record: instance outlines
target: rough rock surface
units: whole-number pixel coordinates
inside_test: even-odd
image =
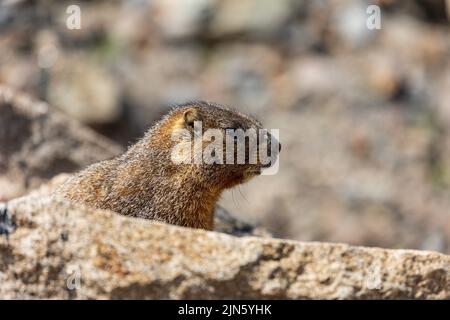
[[[75,55],[74,57],[66,57],[66,59],[61,59],[52,70],[51,80],[49,84],[48,95],[48,100],[51,105],[57,107],[62,110],[67,114],[83,123],[94,124],[110,123],[117,120],[121,115],[119,91],[115,81],[106,68],[93,59],[86,62],[84,58]]]
[[[15,231],[7,237],[0,237],[0,283],[0,298],[175,298],[323,298],[327,299],[408,298],[450,299],[450,257],[434,252],[356,247],[341,244],[319,243],[307,243],[283,240],[254,238],[250,237],[238,238],[218,233],[195,230],[124,217],[109,212],[84,208],[42,197],[29,196],[8,203],[8,219],[3,219],[5,223],[14,224]]]
[[[115,143],[76,122],[55,110],[45,103],[33,100],[25,95],[19,94],[4,86],[0,86],[0,200],[7,200],[21,195],[51,178],[58,173],[75,171],[88,165],[114,156],[120,153],[122,149]]]

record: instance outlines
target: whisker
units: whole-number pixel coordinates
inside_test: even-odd
[[[248,203],[249,203],[248,199],[245,197],[242,191],[241,186],[238,186],[237,190],[238,190],[243,199]]]

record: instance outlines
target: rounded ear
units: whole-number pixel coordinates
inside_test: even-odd
[[[194,108],[191,108],[185,111],[183,116],[184,118],[185,126],[189,128],[193,128],[194,126],[194,122],[197,121],[201,121],[198,110]]]

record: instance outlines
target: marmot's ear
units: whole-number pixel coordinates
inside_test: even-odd
[[[201,120],[200,117],[198,110],[194,108],[191,108],[185,111],[183,116],[186,127],[191,128],[195,127],[194,126],[194,122],[196,121],[200,121]]]

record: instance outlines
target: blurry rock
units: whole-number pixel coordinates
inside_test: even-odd
[[[211,34],[214,36],[225,36],[246,33],[255,34],[261,36],[266,36],[275,34],[285,24],[286,24],[292,13],[292,7],[293,1],[289,0],[280,0],[276,1],[266,0],[250,0],[244,1],[236,0],[220,1],[211,24]]]
[[[37,91],[39,83],[39,69],[37,65],[33,61],[28,58],[20,57],[16,57],[9,59],[0,65],[0,82],[11,86],[20,90],[29,91]]]
[[[146,51],[127,57],[117,68],[120,76],[118,77],[122,87],[130,118],[132,128],[138,128],[140,132],[148,128],[151,123],[167,111],[168,108],[176,104],[205,97],[200,97],[199,84],[196,80],[201,72],[201,51],[194,46],[179,48],[172,48],[156,47],[151,49],[150,54]]]
[[[217,205],[214,215],[214,230],[217,232],[221,232],[229,234],[236,236],[247,236],[272,237],[272,235],[266,230],[262,228],[254,226],[248,223],[242,221],[236,218],[229,212],[225,209]]]
[[[417,0],[415,1],[420,9],[420,13],[426,18],[431,21],[437,23],[450,23],[450,14],[445,14],[448,13],[450,4],[448,0]]]
[[[172,0],[160,0],[156,1],[153,1],[152,7],[154,11],[154,20],[165,37],[172,38],[180,38],[193,37],[205,33],[205,27],[206,27],[211,14],[215,8],[217,0],[186,0],[182,1]]]
[[[272,1],[268,0],[253,0],[245,1],[231,0],[227,1],[207,0],[190,0],[181,2],[172,0],[166,1],[155,1],[152,7],[155,21],[161,31],[165,37],[177,39],[198,37],[205,36],[217,38],[242,34],[248,34],[266,37],[275,34],[280,28],[286,24],[292,14],[293,1],[289,0]]]
[[[450,0],[446,0],[446,9],[447,15],[447,19],[450,23]]]
[[[417,19],[418,18],[425,22],[432,23],[440,23],[445,24],[450,21],[446,15],[446,2],[448,5],[448,0],[378,0],[377,3],[381,6],[383,11],[385,10],[391,13],[396,12],[397,14],[401,14],[411,16]]]
[[[346,46],[353,49],[367,45],[376,33],[376,30],[371,30],[366,26],[368,15],[366,12],[368,5],[365,1],[340,1],[340,5],[335,8],[333,18],[336,28],[340,40],[344,42]]]
[[[404,60],[420,66],[441,66],[448,58],[448,49],[450,44],[450,40],[446,31],[423,24],[408,17],[403,16],[392,19],[386,19],[383,23],[383,28],[389,32],[380,33],[380,42],[379,46],[385,48],[387,52],[391,52]]]
[[[421,250],[428,250],[441,252],[444,250],[445,240],[444,235],[443,237],[442,233],[437,230],[435,230],[429,234],[424,240],[421,246]]]
[[[387,55],[369,55],[367,63],[365,66],[367,70],[367,78],[370,89],[373,90],[375,94],[387,100],[400,96],[403,89],[404,81],[405,81],[404,76],[405,72],[402,68],[401,63],[395,59],[393,59]]]
[[[2,33],[0,36],[0,50],[2,53],[0,56],[0,83],[7,84],[15,88],[28,91],[36,90],[39,84],[39,67],[33,58],[28,55],[22,47],[24,42],[28,42],[30,36],[20,30],[16,30],[8,33]]]
[[[440,117],[446,125],[447,127],[450,126],[450,92],[449,87],[450,89],[450,65],[442,75],[440,79],[437,80],[436,93],[436,102],[438,106],[438,110]]]
[[[0,251],[4,262],[0,272],[0,298],[5,299],[38,298],[83,299],[254,299],[371,299],[449,299],[450,257],[434,252],[353,247],[344,244],[310,243],[254,238],[238,238],[217,233],[178,227],[120,216],[107,211],[93,210],[39,197],[29,197],[15,200],[8,204],[5,212],[17,228],[9,236],[9,241],[4,237],[0,237]]]
[[[321,97],[330,95],[337,92],[339,83],[336,78],[338,77],[338,70],[334,69],[336,65],[331,64],[328,58],[309,56],[305,56],[301,58],[303,59],[293,60],[287,69],[288,71],[289,81],[293,87],[294,92],[291,93],[296,96],[297,100],[299,101],[307,97]]]
[[[89,164],[115,156],[121,152],[121,148],[114,143],[73,121],[42,102],[33,100],[6,87],[2,86],[0,90],[0,200],[6,200],[21,195],[57,174],[63,172],[71,172],[79,169]]]
[[[124,18],[120,3],[116,3],[112,6],[110,1],[98,1],[94,2],[85,2],[79,4],[81,11],[81,28],[77,29],[71,29],[67,28],[67,21],[68,15],[66,11],[69,3],[59,2],[52,3],[47,10],[52,10],[52,15],[55,21],[53,25],[53,29],[58,31],[61,36],[61,40],[65,41],[70,46],[74,45],[83,47],[83,46],[91,44],[96,38],[105,34],[106,33],[115,31],[115,26],[118,22],[120,25],[120,20]],[[140,8],[141,12],[145,11]]]
[[[48,100],[50,104],[59,108],[69,115],[79,120],[84,123],[92,124],[107,123],[117,120],[121,114],[120,95],[120,91],[115,79],[108,69],[99,62],[85,55],[66,56],[60,59],[50,71],[48,90]]]
[[[37,34],[35,41],[35,48],[34,46],[36,61],[38,66],[42,69],[48,69],[53,67],[58,59],[59,53],[61,49],[57,37],[55,33],[49,30],[43,30]]]
[[[109,22],[106,29],[108,30],[110,37],[114,38],[122,49],[128,48],[132,49],[139,48],[147,44],[147,43],[158,42],[162,37],[155,26],[156,24],[155,20],[152,15],[155,1],[148,1],[134,0],[120,3],[119,10],[116,10],[116,15],[108,15],[110,19],[115,19],[113,23]],[[128,19],[122,19],[125,15]],[[101,29],[105,32],[105,27]],[[108,2],[109,7],[111,7]]]
[[[237,45],[229,46],[219,47],[211,57],[208,65],[201,78],[203,93],[203,97],[208,100],[219,101],[226,105],[245,108],[245,111],[249,113],[260,114],[276,106],[272,103],[277,93],[271,85],[271,81],[279,72],[282,61],[278,52],[268,47],[259,45]]]

